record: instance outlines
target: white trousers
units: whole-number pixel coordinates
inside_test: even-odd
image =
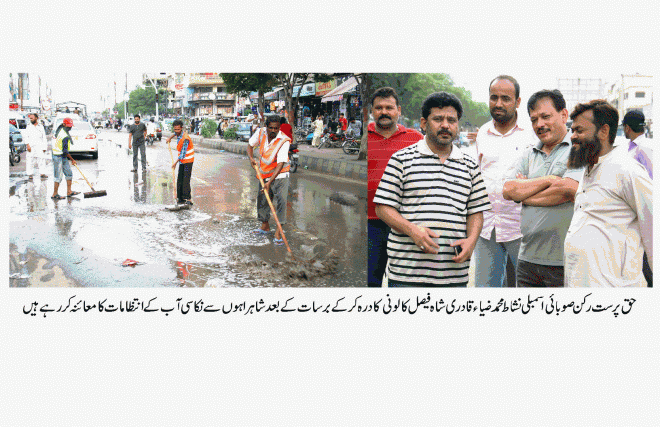
[[[26,172],[28,176],[33,175],[37,170],[40,174],[44,174],[46,169],[46,160],[44,156],[47,154],[41,152],[39,156],[34,148],[30,151],[25,151],[26,157]]]

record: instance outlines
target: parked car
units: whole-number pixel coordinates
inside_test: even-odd
[[[10,138],[14,145],[16,152],[19,153],[26,151],[26,144],[23,140],[21,133],[17,127],[10,123],[9,128]]]
[[[28,122],[28,120],[23,112],[11,111],[9,113],[9,123],[14,126],[19,130],[24,129],[26,129]]]
[[[85,153],[91,154],[94,159],[98,159],[98,143],[96,131],[89,122],[78,120],[79,121],[74,120],[72,129],[69,133],[73,140],[69,147],[69,152],[72,154]],[[63,121],[63,118],[59,118],[55,122],[53,130],[56,131]]]
[[[236,134],[237,134],[238,139],[244,141],[248,141],[250,138],[252,133],[251,131],[252,123],[250,122],[240,122],[236,124],[237,130]]]
[[[460,146],[465,146],[465,147],[469,146],[469,141],[467,136],[468,132],[464,131],[459,133],[458,144]]]

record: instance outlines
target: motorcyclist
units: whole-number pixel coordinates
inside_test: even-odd
[[[156,127],[153,116],[151,117],[149,122],[147,122],[147,134],[149,138],[152,138],[152,142],[156,134]]]

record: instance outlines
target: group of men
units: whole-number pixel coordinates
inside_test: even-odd
[[[648,141],[640,139],[644,129],[644,116],[638,111],[628,112],[623,121],[625,135],[630,141],[626,148],[614,145],[619,119],[617,110],[602,99],[578,104],[569,115],[563,95],[557,90],[541,90],[531,96],[527,104],[532,129],[524,125],[517,112],[521,101],[519,84],[512,76],[501,75],[492,80],[489,87],[489,106],[492,119],[474,135],[477,159],[467,155],[451,142],[456,139],[463,110],[460,101],[452,94],[441,92],[430,94],[422,105],[421,127],[426,136],[397,123],[401,110],[398,97],[393,88],[380,88],[373,95],[371,101],[374,122],[369,124],[368,196],[369,286],[380,286],[386,273],[388,286],[467,286],[469,261],[474,252],[475,264],[475,285],[481,287],[501,287],[505,283],[507,259],[511,260],[516,270],[516,285],[522,287],[590,287],[652,286],[652,153]],[[571,129],[566,128],[569,117],[572,121]]]

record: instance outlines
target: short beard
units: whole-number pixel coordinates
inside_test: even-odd
[[[589,165],[593,165],[597,162],[599,154],[602,148],[602,144],[594,135],[591,140],[583,141],[579,146],[572,146],[569,154],[568,163],[568,167],[572,169],[578,169]]]
[[[510,115],[506,115],[500,118],[496,118],[491,111],[491,116],[494,121],[501,124],[505,124],[507,123],[515,117],[516,117],[516,113],[514,111],[514,113]]]
[[[454,138],[447,143],[444,142],[439,139],[437,133],[436,135],[427,132],[426,137],[427,137],[427,141],[432,145],[438,148],[444,148],[448,146],[451,146],[455,138]]]

